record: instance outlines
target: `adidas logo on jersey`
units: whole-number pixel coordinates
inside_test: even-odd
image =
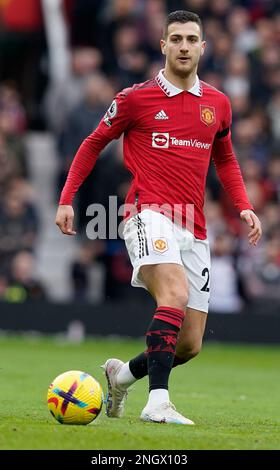
[[[162,110],[156,114],[155,117],[156,120],[165,120],[169,119],[169,118],[166,114],[164,110]]]

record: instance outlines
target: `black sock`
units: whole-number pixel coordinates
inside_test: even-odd
[[[140,379],[148,375],[148,352],[144,351],[134,358],[129,361],[129,368],[132,374],[136,379]]]
[[[184,316],[184,312],[181,310],[168,307],[158,307],[146,336],[146,340],[148,348],[148,363],[149,385],[149,391],[156,389],[168,389],[168,381],[171,369],[173,364],[178,336]]]
[[[144,351],[134,358],[130,360],[129,364],[129,368],[132,374],[136,379],[140,379],[148,375],[148,352]],[[187,362],[187,360],[179,358],[177,355],[175,355],[172,367],[173,368],[183,364]]]

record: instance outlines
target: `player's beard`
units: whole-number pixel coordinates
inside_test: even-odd
[[[169,67],[174,75],[176,75],[181,78],[184,79],[188,77],[196,70],[197,66],[197,64],[191,64],[191,67],[185,68],[186,67],[181,67],[177,65],[177,62],[173,63],[174,62],[170,62],[169,65]]]

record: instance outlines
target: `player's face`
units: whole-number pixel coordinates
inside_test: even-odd
[[[192,72],[196,71],[200,57],[203,55],[205,47],[205,41],[202,41],[201,32],[200,28],[198,24],[192,21],[185,23],[173,23],[169,25],[166,38],[161,40],[161,46],[162,52],[166,57],[166,64],[173,73],[183,78],[189,76]]]

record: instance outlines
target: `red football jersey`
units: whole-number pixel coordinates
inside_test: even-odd
[[[182,221],[186,226],[186,217],[185,208],[187,204],[194,204],[194,234],[196,238],[206,239],[205,219],[203,212],[206,178],[210,160],[212,155],[220,179],[236,207],[240,211],[252,208],[247,196],[239,165],[232,149],[230,130],[231,122],[231,109],[229,99],[215,88],[197,79],[193,87],[187,91],[177,88],[168,81],[161,70],[156,78],[124,90],[117,95],[98,127],[83,143],[77,153],[70,169],[68,177],[60,199],[60,204],[71,204],[76,191],[92,169],[101,150],[113,139],[118,139],[124,132],[124,163],[133,175],[133,180],[125,203],[136,204],[139,211],[143,205],[159,205],[182,206]]]

